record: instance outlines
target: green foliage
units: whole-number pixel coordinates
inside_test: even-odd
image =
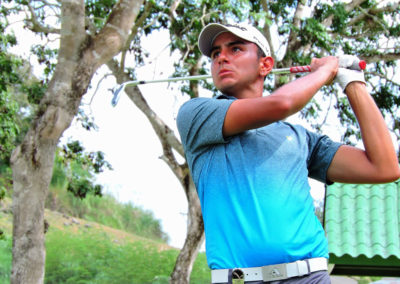
[[[14,117],[18,109],[18,105],[10,99],[10,94],[7,92],[0,92],[0,160],[8,161],[11,153],[15,146],[13,142],[14,142],[16,138],[19,133],[18,125],[15,125],[14,121]]]
[[[102,28],[104,24],[106,19],[109,15],[113,6],[116,2],[115,0],[87,0],[89,1],[85,1],[85,12],[88,17],[92,18],[93,23],[97,30],[101,29]]]
[[[304,21],[303,26],[300,33],[303,46],[310,42],[314,43],[317,47],[322,48],[331,53],[331,46],[333,42],[325,26],[321,24],[318,20],[313,18],[309,18]]]
[[[102,186],[98,184],[94,184],[95,175],[100,173],[107,169],[112,169],[111,165],[105,160],[104,154],[100,151],[86,153],[83,147],[79,141],[73,141],[68,143],[61,148],[57,150],[56,155],[51,184],[54,186],[59,186],[61,187],[67,184],[67,190],[74,194],[77,197],[82,199],[86,197],[87,194],[91,194],[101,196],[102,194]]]
[[[270,4],[269,8],[272,13],[276,15],[280,15],[284,17],[286,17],[293,13],[293,9],[297,3],[296,2],[298,1],[290,0],[285,0],[283,1],[275,1],[271,3]]]
[[[84,199],[78,199],[70,192],[65,191],[61,188],[51,188],[46,201],[46,207],[54,211],[61,212],[76,217],[99,223],[113,228],[123,230],[134,234],[140,236],[157,241],[164,242],[168,242],[168,236],[162,230],[160,221],[154,218],[153,213],[145,210],[140,207],[135,206],[131,203],[126,203],[122,204],[109,194],[105,194],[101,197],[93,195],[89,195]]]
[[[20,90],[27,98],[29,104],[33,105],[37,105],[41,102],[40,101],[44,96],[47,87],[45,83],[42,81],[34,81],[29,84],[30,85],[25,85],[21,86],[21,90]]]
[[[49,81],[55,69],[57,63],[56,58],[58,51],[57,49],[52,49],[50,48],[46,45],[35,45],[31,47],[31,52],[36,55],[38,59],[38,63],[41,65],[44,65],[44,75],[46,79],[46,84]]]
[[[169,283],[169,276],[173,269],[179,251],[175,249],[162,250],[155,244],[145,240],[132,242],[120,243],[100,232],[93,231],[89,228],[79,233],[68,233],[51,227],[46,236],[46,266],[45,283],[51,284],[76,283],[118,284],[123,283],[141,284],[146,283],[158,284]],[[12,241],[10,236],[0,240],[0,283],[8,283],[11,271],[11,255]],[[210,271],[207,265],[205,254],[200,252],[194,264],[190,283],[197,284],[210,283]]]
[[[14,35],[8,34],[5,33],[5,24],[0,20],[0,161],[8,162],[11,152],[14,148],[14,142],[20,130],[18,126],[14,123],[15,119],[14,118],[17,112],[19,105],[12,99],[12,95],[10,91],[10,86],[20,82],[20,77],[16,69],[21,65],[21,61],[17,58],[7,53],[7,48],[16,44],[16,39]]]
[[[82,109],[78,109],[78,114],[76,118],[81,124],[82,128],[88,131],[93,130],[98,130],[98,128],[96,124],[94,122],[93,117],[86,115]]]
[[[1,238],[0,239],[0,283],[10,283],[9,278],[11,273],[12,253],[12,238],[6,235]]]
[[[45,283],[117,283],[163,283],[162,280],[166,280],[172,271],[179,250],[165,250],[161,251],[155,246],[145,242],[138,242],[123,244],[119,244],[106,237],[88,232],[75,235],[66,234],[60,231],[54,231],[46,237],[47,254]],[[196,262],[194,266],[192,279],[191,283],[209,283],[209,271],[203,258]]]
[[[9,166],[5,164],[0,162],[0,203],[2,199],[7,196],[10,196],[10,194],[12,186],[12,175],[11,170]]]

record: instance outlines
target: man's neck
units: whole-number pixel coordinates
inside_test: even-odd
[[[225,95],[234,97],[238,99],[245,99],[262,97],[263,95],[263,89],[254,89],[252,90],[248,90],[240,92],[233,93],[227,92],[224,93]]]

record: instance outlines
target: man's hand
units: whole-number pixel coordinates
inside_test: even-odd
[[[339,62],[338,57],[332,56],[327,56],[329,57],[317,58],[312,58],[310,66],[312,72],[317,72],[321,74],[325,74],[326,79],[325,81],[325,85],[327,85],[331,84],[335,77],[338,71],[339,66]]]
[[[354,82],[363,82],[365,85],[365,81],[363,71],[348,69],[348,68],[352,66],[355,61],[359,61],[359,60],[356,56],[348,55],[342,55],[338,57],[339,61],[339,69],[336,75],[335,80],[341,87],[344,92],[346,88],[349,83]]]

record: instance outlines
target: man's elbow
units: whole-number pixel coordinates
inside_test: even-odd
[[[400,177],[400,168],[398,164],[397,164],[388,169],[387,169],[381,174],[382,182],[387,183],[397,181]]]
[[[392,181],[397,181],[400,177],[400,168],[398,164],[395,168],[394,166],[394,171],[392,179]]]
[[[292,100],[285,97],[284,97],[280,99],[282,100],[277,101],[275,106],[274,107],[275,112],[278,114],[280,120],[284,119],[297,112],[300,110],[299,106]]]

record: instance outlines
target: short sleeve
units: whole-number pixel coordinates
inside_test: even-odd
[[[210,145],[212,144],[225,143],[222,131],[225,116],[228,109],[233,100],[224,99],[196,98],[190,100],[184,104],[182,106],[179,110],[177,118],[177,125],[185,152],[195,152],[200,147]]]
[[[331,183],[327,179],[327,171],[331,163],[334,156],[339,148],[343,144],[336,142],[332,141],[329,137],[325,135],[321,135],[307,131],[307,135],[309,150],[309,155],[307,161],[308,168],[309,172],[309,177],[313,178],[319,181],[326,183]]]

